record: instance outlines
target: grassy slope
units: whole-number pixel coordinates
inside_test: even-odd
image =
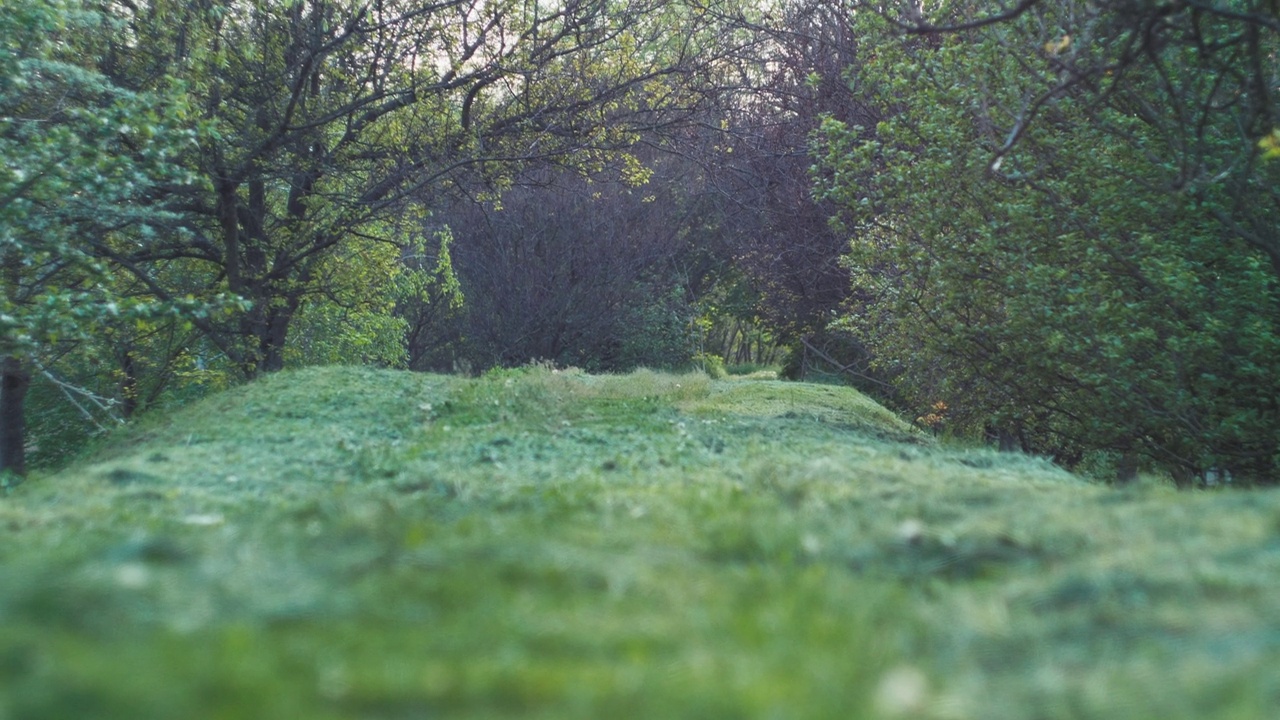
[[[936,448],[858,393],[832,387],[643,373],[615,378],[528,370],[472,380],[357,369],[316,369],[281,374],[130,429],[92,463],[30,482],[0,501],[0,718],[875,718],[1271,718],[1280,698],[1280,493],[1178,493],[1155,486],[1116,491],[1086,484],[1035,459]]]

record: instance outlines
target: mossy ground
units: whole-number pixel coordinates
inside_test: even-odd
[[[828,386],[641,373],[609,378],[531,368],[470,379],[347,368],[285,372],[126,429],[89,463],[30,481],[0,500],[0,720],[39,718],[1008,718],[1272,718],[1280,704],[1280,495],[1273,491],[1178,493],[1154,483],[1118,490],[1089,484],[1036,459],[938,447],[854,391]]]

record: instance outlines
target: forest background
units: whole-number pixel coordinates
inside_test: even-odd
[[[199,0],[4,0],[0,10],[0,466],[12,485],[31,467],[59,463],[96,432],[135,415],[290,366],[349,363],[464,373],[541,361],[605,372],[630,368],[780,364],[795,377],[820,364],[936,432],[1049,456],[1068,467],[1122,480],[1145,468],[1183,484],[1276,483],[1280,464],[1280,12],[1274,0],[856,2],[697,0]]]

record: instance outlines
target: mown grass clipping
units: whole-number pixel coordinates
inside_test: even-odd
[[[1275,491],[1178,493],[1155,482],[1117,489],[1087,483],[1035,458],[939,446],[853,390],[829,386],[646,372],[608,377],[534,367],[471,379],[353,368],[324,368],[282,373],[125,429],[89,461],[54,475],[36,476],[0,501],[0,719],[57,718],[976,718],[994,720],[1106,718],[1271,719],[1280,702],[1280,497]]]

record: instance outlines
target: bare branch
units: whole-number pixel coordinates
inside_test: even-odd
[[[921,22],[917,19],[905,21],[892,17],[881,8],[870,8],[878,14],[901,29],[911,34],[951,33],[977,29],[997,24],[1018,18],[1040,2],[1040,0],[1020,0],[1017,5],[1003,10],[997,13],[961,23],[938,25]]]

